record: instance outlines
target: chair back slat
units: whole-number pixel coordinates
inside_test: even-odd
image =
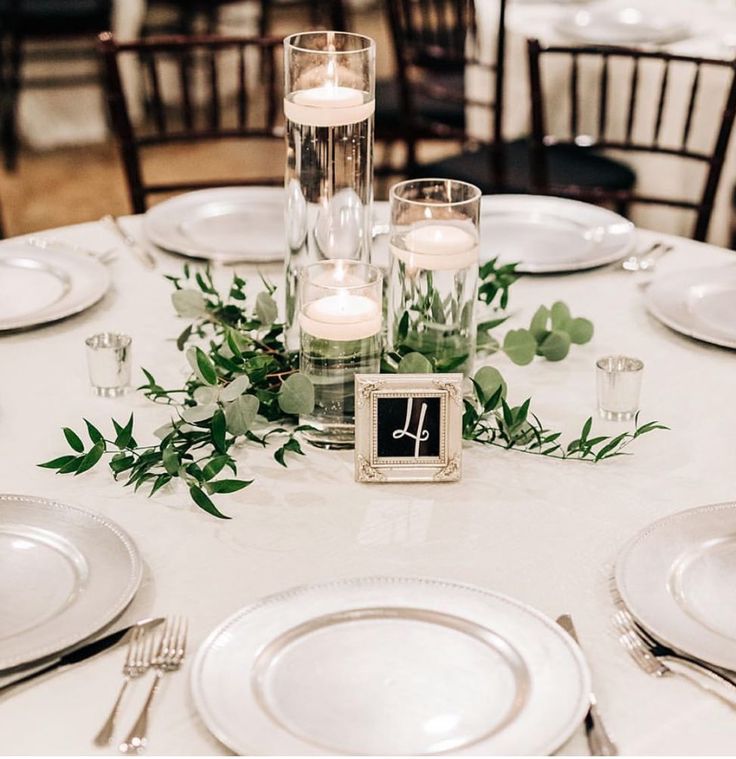
[[[634,56],[631,78],[626,131],[626,136],[625,140],[627,144],[632,144],[633,136],[633,130],[638,100],[638,93],[640,74],[640,60],[638,56]]]
[[[162,96],[161,85],[157,63],[155,57],[150,53],[145,53],[143,59],[150,88],[150,105],[157,130],[160,134],[164,134],[167,128],[165,111]]]
[[[598,131],[598,141],[606,139],[607,118],[608,108],[609,75],[609,55],[604,55],[602,61],[599,86],[599,108]]]
[[[119,144],[134,213],[144,212],[149,194],[205,186],[201,180],[184,181],[173,184],[153,184],[143,180],[141,151],[165,144],[230,139],[274,139],[283,145],[283,130],[279,124],[282,84],[277,72],[276,59],[283,54],[282,39],[268,37],[198,36],[153,37],[127,42],[117,42],[110,32],[99,35],[99,47],[106,75],[106,96],[112,124]],[[129,111],[129,98],[136,94],[126,90],[120,71],[120,59],[131,56],[142,63],[148,85],[148,117],[133,124]],[[249,179],[211,180],[209,186],[228,184],[281,184],[284,176],[279,172],[270,177]]]
[[[683,129],[681,144],[683,150],[687,150],[688,142],[690,134],[696,102],[698,94],[701,79],[702,63],[697,63],[689,97],[686,120]]]
[[[579,97],[578,93],[579,73],[579,61],[577,53],[573,53],[571,57],[570,93],[570,136],[573,141],[578,132],[579,110]]]
[[[210,101],[209,116],[210,127],[214,132],[220,127],[220,110],[219,91],[218,72],[217,51],[213,49],[207,50],[209,83],[208,92]]]
[[[652,143],[654,147],[659,146],[663,116],[667,95],[670,73],[670,60],[665,60],[659,95],[656,118]]]
[[[535,40],[528,40],[528,49],[532,108],[531,173],[537,191],[571,196],[598,202],[612,202],[621,207],[630,203],[655,204],[694,211],[696,216],[693,237],[698,240],[705,240],[729,140],[736,118],[736,59],[710,59],[661,51],[608,46],[580,46],[544,45]],[[636,188],[611,190],[605,187],[551,187],[546,166],[548,146],[565,144],[645,154],[659,155],[704,166],[705,176],[700,196],[695,200],[668,197],[665,193],[669,188],[663,187],[660,196],[638,194]],[[569,58],[570,135],[568,140],[547,132],[544,115],[545,99],[542,82],[541,60],[554,57]],[[703,71],[706,67],[728,73],[728,82],[724,92],[725,106],[719,117],[710,119],[716,133],[710,146],[702,149],[689,147]],[[579,134],[579,80],[578,59],[600,60],[598,138],[591,144],[590,136]],[[609,71],[609,60],[632,62],[623,136],[608,133],[607,116],[612,89],[621,83],[621,78],[614,78]],[[644,97],[640,67],[642,61],[659,63],[662,73],[658,86],[652,130],[637,125],[638,110]],[[688,97],[681,110],[679,98],[674,100],[672,82],[674,65],[691,67],[694,73]],[[676,120],[665,129],[665,112],[669,122],[679,118],[682,110],[682,128]]]

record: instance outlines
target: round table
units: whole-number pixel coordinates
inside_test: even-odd
[[[139,442],[148,443],[153,430],[168,420],[169,410],[133,393],[111,400],[92,396],[86,372],[84,338],[104,330],[131,334],[136,382],[144,365],[162,384],[181,383],[187,364],[172,339],[184,328],[170,304],[171,285],[161,275],[180,273],[183,259],[161,252],[158,271],[148,272],[122,246],[110,267],[114,286],[98,305],[76,317],[33,331],[0,335],[0,479],[2,491],[48,497],[106,515],[126,529],[137,543],[146,567],[142,588],[121,621],[171,613],[186,614],[190,621],[190,654],[182,671],[166,678],[153,714],[149,749],[152,754],[216,754],[226,752],[199,721],[188,689],[189,666],[194,650],[222,619],[261,596],[303,583],[374,574],[434,576],[479,585],[514,597],[554,617],[568,611],[575,619],[605,719],[623,754],[728,754],[736,743],[736,720],[730,708],[680,678],[655,679],[641,672],[617,642],[607,584],[617,552],[632,535],[657,518],[694,506],[733,499],[736,415],[733,388],[736,354],[676,335],[646,314],[638,277],[611,267],[572,275],[523,278],[511,291],[512,326],[526,325],[537,305],[565,299],[574,314],[592,318],[597,331],[591,344],[573,347],[566,361],[515,367],[501,354],[492,359],[509,381],[511,401],[533,397],[533,408],[545,424],[573,436],[595,409],[594,361],[603,354],[625,353],[645,360],[641,419],[657,419],[673,428],[635,441],[630,456],[595,465],[465,445],[463,481],[456,484],[379,485],[354,483],[352,453],[310,450],[283,469],[272,459],[272,450],[242,448],[240,474],[256,480],[249,488],[218,501],[233,520],[218,521],[192,505],[183,489],[150,498],[114,483],[106,466],[78,476],[57,476],[35,464],[66,452],[62,426],[83,430],[82,417],[109,431],[111,416],[123,421],[134,411]],[[0,699],[0,731],[3,754],[95,753],[92,738],[104,720],[120,684],[124,650],[120,648]],[[730,252],[684,239],[640,232],[640,247],[662,238],[676,249],[658,264],[658,272],[734,260]],[[100,224],[90,223],[53,231],[48,236],[103,250],[118,242]],[[147,682],[137,681],[119,720],[119,731],[127,730],[146,694]],[[587,754],[582,730],[560,751]],[[624,427],[596,419],[593,430],[614,435]],[[140,218],[122,220],[134,235],[142,235]],[[281,266],[269,265],[262,272],[280,283]],[[257,287],[254,266],[237,267]]]

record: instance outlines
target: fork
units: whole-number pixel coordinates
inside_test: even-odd
[[[102,747],[108,745],[112,735],[118,711],[129,683],[134,679],[144,674],[151,667],[154,635],[147,635],[147,630],[137,626],[133,632],[129,644],[125,662],[123,668],[124,681],[119,691],[111,711],[106,721],[94,739],[95,745]]]
[[[153,660],[153,665],[156,669],[156,676],[140,713],[129,733],[119,747],[120,753],[126,753],[130,751],[141,752],[147,744],[148,722],[148,717],[150,709],[164,674],[178,670],[182,663],[185,655],[187,635],[187,620],[182,617],[169,617],[166,621],[155,656]]]
[[[641,253],[637,255],[632,255],[622,261],[620,267],[629,272],[642,272],[653,271],[658,261],[665,255],[669,253],[674,249],[673,245],[658,241]]]
[[[103,263],[108,263],[114,260],[115,247],[102,251],[97,250],[54,238],[50,238],[37,236],[31,236],[25,239],[26,244],[44,250],[58,248],[85,255],[96,259]]]
[[[690,660],[666,655],[655,655],[652,650],[635,630],[619,627],[620,632],[619,641],[642,670],[651,676],[662,677],[673,675],[681,675],[700,687],[714,695],[732,708],[736,710],[736,686],[729,680],[713,671]],[[734,697],[728,697],[716,685],[726,686],[732,692]],[[694,676],[695,671],[706,677],[704,679]],[[674,662],[676,669],[670,667]]]

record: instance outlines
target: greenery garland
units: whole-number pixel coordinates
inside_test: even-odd
[[[147,381],[139,388],[151,401],[170,405],[175,413],[170,422],[155,432],[159,443],[140,446],[135,438],[133,414],[125,424],[112,419],[113,436],[107,437],[91,423],[84,419],[89,445],[70,427],[62,430],[72,452],[38,465],[63,474],[79,474],[93,468],[107,453],[113,477],[136,490],[147,485],[150,496],[175,479],[183,481],[196,505],[217,518],[229,518],[218,509],[211,497],[241,490],[253,481],[238,478],[233,446],[244,441],[263,448],[276,441],[275,460],[287,467],[287,454],[304,455],[299,438],[306,427],[298,425],[298,415],[312,412],[315,392],[310,380],[298,372],[298,356],[287,351],[271,284],[265,280],[252,308],[248,306],[244,280],[235,273],[226,296],[215,287],[209,268],[194,272],[186,264],[180,277],[167,276],[175,288],[171,298],[178,315],[190,321],[175,342],[184,353],[193,372],[181,388],[163,388],[149,371],[142,369]],[[592,436],[592,417],[585,421],[578,437],[566,444],[561,441],[561,433],[548,430],[531,410],[529,398],[516,408],[507,401],[507,386],[498,369],[485,365],[472,378],[473,393],[464,400],[463,437],[468,441],[550,457],[597,462],[625,454],[625,447],[642,435],[665,426],[656,422],[635,425],[633,430],[614,436]],[[478,325],[478,352],[488,355],[501,350],[517,365],[529,364],[537,354],[553,362],[565,358],[573,344],[587,343],[594,333],[589,320],[573,316],[562,301],[537,310],[528,329],[510,330],[500,342],[491,333],[505,321],[510,288],[518,278],[514,264],[499,267],[494,259],[480,268],[479,300],[495,309],[494,318]],[[382,372],[426,372],[452,369],[435,365],[430,357],[400,348],[383,356]]]

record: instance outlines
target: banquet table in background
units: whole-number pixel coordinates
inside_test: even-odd
[[[673,428],[637,440],[629,456],[596,465],[552,460],[491,448],[465,446],[463,480],[457,484],[376,485],[354,483],[352,453],[310,450],[281,469],[269,452],[247,445],[240,450],[241,474],[256,481],[246,490],[220,500],[231,521],[219,521],[192,506],[183,490],[161,491],[152,499],[114,482],[105,467],[77,476],[57,476],[35,465],[65,451],[62,426],[82,427],[82,417],[107,430],[111,416],[124,421],[133,410],[139,443],[168,419],[169,411],[133,392],[115,400],[92,396],[86,372],[84,338],[107,329],[132,335],[134,367],[145,366],[167,387],[179,386],[188,369],[172,338],[183,329],[169,302],[171,287],[162,275],[181,272],[182,259],[161,252],[159,270],[147,271],[123,248],[110,266],[113,288],[96,307],[76,317],[37,330],[0,335],[0,491],[53,498],[113,518],[134,538],[146,566],[142,589],[123,619],[180,612],[189,616],[191,654],[219,621],[257,598],[298,584],[365,575],[434,576],[473,584],[510,595],[553,617],[569,611],[575,618],[608,728],[625,754],[729,754],[736,743],[736,723],[732,709],[683,680],[648,678],[619,645],[610,621],[613,610],[607,587],[612,564],[622,544],[654,519],[699,505],[733,499],[735,405],[733,401],[734,353],[690,340],[668,330],[646,314],[637,276],[610,267],[579,274],[523,278],[511,291],[512,326],[527,323],[537,305],[563,298],[575,313],[592,318],[597,329],[592,343],[574,348],[566,361],[516,367],[500,354],[492,360],[505,374],[517,403],[532,395],[534,410],[546,424],[572,435],[595,409],[594,363],[597,356],[622,352],[645,360],[642,418],[660,420]],[[97,751],[90,741],[107,713],[119,682],[124,652],[120,649],[0,698],[0,747],[5,754],[85,754]],[[149,746],[151,754],[208,754],[225,752],[198,719],[189,690],[190,654],[182,672],[167,678],[153,715]],[[673,237],[675,251],[658,264],[662,272],[734,260],[727,251]],[[50,236],[101,250],[118,243],[101,225],[93,223],[53,231]],[[121,719],[127,725],[146,692],[138,683]],[[561,751],[585,754],[585,742],[580,731]],[[596,419],[594,429],[610,434],[626,427]],[[254,266],[237,266],[254,288],[259,287]],[[279,263],[260,267],[275,282],[283,275]],[[142,235],[140,218],[122,219],[131,233]],[[662,237],[640,232],[641,247]],[[231,271],[219,266],[216,275],[224,279]]]
[[[529,91],[526,40],[535,37],[549,44],[571,42],[555,28],[563,16],[585,7],[582,3],[556,0],[509,0],[507,14],[504,135],[509,140],[529,133]],[[736,4],[729,0],[637,0],[635,5],[685,22],[692,35],[661,48],[678,54],[727,59],[736,55]],[[684,162],[628,153],[619,157],[631,164],[637,172],[640,187],[646,192],[671,192],[674,197],[687,197],[691,188],[702,186],[702,167],[685,166]],[[710,149],[714,123],[720,115],[725,99],[723,71],[721,75],[702,76],[698,102],[703,118],[694,122],[690,144],[692,148]],[[569,120],[569,59],[546,67],[545,92],[555,93],[546,100],[546,115],[551,133],[564,133]],[[677,144],[684,120],[680,115],[686,107],[694,71],[692,67],[673,66],[669,87],[669,101],[663,117],[662,145]],[[731,195],[736,179],[735,136],[729,148],[707,240],[720,245],[728,244],[730,231]],[[690,236],[693,222],[692,215],[669,209],[635,206],[632,210],[635,223],[648,228],[661,229]],[[635,134],[651,134],[657,107],[662,70],[657,66],[643,70],[639,85],[640,101],[648,106],[637,115]],[[481,60],[494,61],[498,7],[498,0],[476,0]],[[581,59],[580,92],[595,93],[580,100],[580,125],[596,134],[598,72]],[[616,91],[616,63],[625,66],[618,71],[626,77],[631,68],[619,61],[611,65],[612,92],[619,97],[609,109],[609,128],[624,125],[628,92]],[[469,97],[485,102],[492,89],[485,71],[470,67],[466,79]],[[490,133],[490,114],[486,109],[471,107],[468,111],[468,132],[481,139]]]

